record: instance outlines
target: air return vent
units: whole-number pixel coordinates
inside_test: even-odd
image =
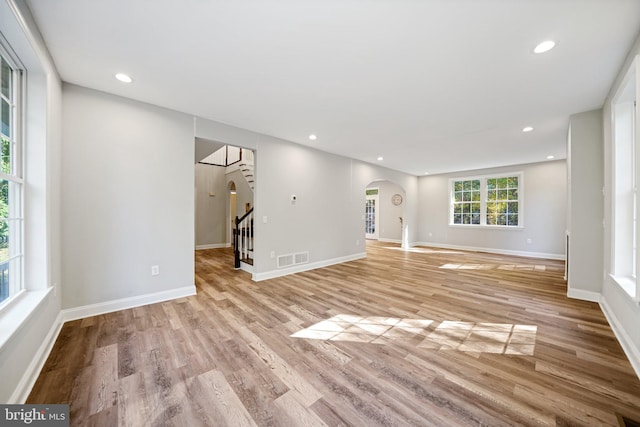
[[[304,252],[295,253],[293,254],[281,255],[277,257],[277,268],[283,268],[301,264],[309,263],[309,251]]]

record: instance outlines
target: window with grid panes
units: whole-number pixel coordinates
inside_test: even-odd
[[[0,44],[0,113],[1,121],[0,134],[1,138],[0,145],[0,306],[9,301],[23,290],[22,277],[22,229],[23,225],[22,206],[22,193],[23,189],[22,170],[20,158],[20,116],[21,72]]]
[[[519,197],[518,193],[519,185],[519,180],[517,176],[508,176],[510,177],[492,178],[486,179],[486,225],[519,226],[519,221],[518,213],[519,211]]]
[[[507,175],[499,175],[462,178],[454,178],[450,180],[451,200],[450,225],[511,227],[522,227],[521,197],[522,171]]]
[[[453,224],[480,224],[481,216],[481,185],[479,179],[467,180],[455,181],[453,185]]]

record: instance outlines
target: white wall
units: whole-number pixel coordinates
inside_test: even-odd
[[[612,137],[611,100],[620,87],[623,78],[636,55],[640,54],[640,36],[635,42],[618,74],[615,82],[612,86],[603,107],[604,147],[604,185],[605,189],[604,208],[604,257],[603,261],[606,274],[602,286],[601,305],[636,372],[640,376],[640,317],[640,307],[609,275],[612,271],[612,250],[611,241],[613,233],[612,222],[613,196],[613,172]]]
[[[386,179],[397,183],[406,189],[408,202],[407,206],[408,242],[416,236],[413,226],[416,216],[416,177],[323,152],[274,138],[264,137],[259,140],[256,155],[256,232],[254,274],[258,280],[278,275],[288,270],[278,270],[275,258],[270,257],[272,251],[276,256],[308,251],[310,266],[319,266],[365,256],[364,237],[364,221],[365,187],[373,180]],[[291,203],[291,195],[297,195],[297,202]]]
[[[567,217],[567,227],[570,237],[570,245],[568,263],[568,296],[597,301],[602,287],[603,255],[603,196],[602,189],[604,184],[603,169],[603,143],[602,110],[595,110],[573,115],[570,119],[570,132],[568,142],[568,157],[569,213]]]
[[[62,232],[63,254],[63,308],[74,308],[179,289],[195,292],[193,273],[194,263],[194,149],[193,118],[183,114],[72,85],[64,84],[63,89]],[[151,265],[159,265],[159,276],[151,276]]]
[[[564,250],[566,195],[566,164],[564,160],[540,163],[420,177],[418,182],[419,216],[419,239],[422,244],[440,246],[486,250],[496,252],[555,258],[564,258]],[[472,228],[449,226],[450,191],[449,182],[450,178],[468,177],[507,173],[523,172],[524,189],[524,201],[519,214],[525,227],[514,229],[484,227]],[[527,243],[527,239],[531,239],[531,243]]]
[[[25,150],[27,161],[25,167],[25,287],[27,292],[11,305],[11,309],[0,312],[0,335],[4,338],[0,347],[0,403],[19,403],[24,401],[45,359],[58,330],[61,299],[59,288],[61,281],[60,256],[60,206],[58,198],[60,194],[60,121],[61,85],[59,77],[35,24],[24,1],[0,1],[0,30],[23,63],[27,71],[27,114]]]
[[[227,189],[225,174],[225,167],[202,164],[195,164],[195,182],[196,214],[195,218],[196,226],[195,236],[196,242],[196,248],[218,245],[223,245],[227,243],[228,226],[226,221],[228,214],[228,205],[229,193]]]
[[[403,189],[396,184],[385,180],[380,181],[375,181],[369,184],[366,188],[379,188],[379,193],[378,204],[376,208],[376,214],[378,217],[378,221],[379,240],[386,241],[396,242],[400,243],[402,239],[402,224],[399,219],[404,216],[404,211],[406,195]],[[394,194],[399,194],[403,197],[403,201],[401,205],[395,205],[391,202]]]

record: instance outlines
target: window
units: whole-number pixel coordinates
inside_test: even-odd
[[[455,181],[453,195],[453,224],[480,224],[481,210],[481,187],[480,180],[476,179],[472,180]]]
[[[489,226],[521,227],[522,219],[520,212],[520,205],[522,172],[501,176],[488,176],[475,178],[451,179],[451,210],[450,225]]]
[[[637,57],[612,101],[613,161],[613,208],[612,217],[613,221],[612,240],[612,275],[617,283],[633,298],[638,299],[637,268],[637,242],[638,238],[637,211],[638,200],[637,193],[637,187],[638,183],[636,154],[638,141],[637,129],[638,113],[636,103],[637,72],[639,60]]]
[[[21,73],[15,62],[11,60],[8,54],[0,44],[0,55],[1,69],[0,82],[1,118],[0,169],[0,306],[18,294],[23,289],[22,280],[22,230],[23,226],[22,205],[22,192],[23,188],[20,135],[21,111],[20,107],[21,81]]]
[[[486,179],[487,195],[486,203],[487,225],[495,225],[518,226],[518,216],[519,200],[518,196],[519,180],[517,176],[509,176],[511,177],[493,178]]]

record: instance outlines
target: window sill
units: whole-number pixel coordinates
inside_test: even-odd
[[[18,332],[45,299],[53,288],[48,288],[44,290],[32,291],[26,291],[16,297],[14,301],[10,301],[8,305],[0,312],[0,353],[4,350],[5,346]]]
[[[635,279],[631,277],[615,276],[613,274],[609,274],[610,278],[624,290],[626,294],[632,298],[636,302],[638,302],[636,291],[637,284]]]
[[[449,227],[454,228],[477,229],[503,230],[515,230],[519,231],[524,230],[524,226],[511,226],[489,225],[483,225],[461,224],[449,224]]]

